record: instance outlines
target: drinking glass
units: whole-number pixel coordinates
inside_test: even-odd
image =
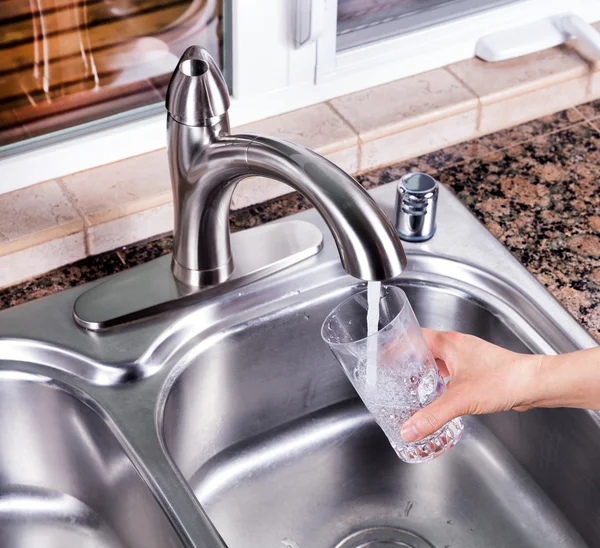
[[[383,285],[379,302],[379,321],[375,332],[369,335],[367,321],[367,290],[360,291],[347,299],[335,308],[324,321],[322,328],[322,337],[332,350],[358,394],[385,434],[399,457],[407,463],[418,463],[430,460],[442,454],[454,446],[460,440],[463,430],[463,424],[460,417],[450,421],[433,434],[418,442],[407,443],[402,440],[400,434],[403,423],[417,411],[432,402],[446,390],[445,384],[439,373],[436,363],[425,341],[420,327],[405,293],[399,287]]]

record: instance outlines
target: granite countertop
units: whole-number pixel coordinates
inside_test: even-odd
[[[356,177],[367,189],[396,180],[409,171],[424,171],[437,178],[451,189],[507,248],[527,267],[596,339],[600,340],[600,167],[600,131],[589,121],[600,115],[600,100],[506,130]],[[0,309],[13,306],[129,268],[170,252],[172,244],[170,235],[85,259],[37,278],[0,291]],[[311,207],[301,195],[293,193],[281,198],[233,212],[230,223],[233,231],[261,224]]]

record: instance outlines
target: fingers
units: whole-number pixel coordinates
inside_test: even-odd
[[[426,344],[428,345],[434,357],[439,370],[442,377],[446,377],[450,375],[450,372],[445,360],[448,350],[448,337],[449,333],[423,328],[423,333]]]
[[[444,360],[437,359],[435,361],[441,376],[443,378],[450,376],[450,372],[446,362],[442,361]]]
[[[432,329],[423,328],[422,330],[425,341],[426,342],[435,358],[445,361],[448,353],[451,338],[454,333],[450,332],[432,330]]]
[[[466,413],[460,406],[461,399],[456,397],[450,389],[433,402],[413,415],[403,426],[401,432],[402,439],[406,442],[415,442],[434,433],[451,420]]]
[[[441,339],[442,332],[427,328],[422,328],[423,338],[424,336],[425,341],[436,358],[440,357],[440,350],[442,350],[443,343]]]

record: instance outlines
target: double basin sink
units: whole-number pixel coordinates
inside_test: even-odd
[[[527,548],[600,547],[600,418],[585,410],[550,409],[467,418],[464,438],[449,454],[424,465],[407,465],[397,458],[320,337],[320,324],[332,308],[360,285],[342,271],[333,241],[316,213],[307,211],[297,217],[318,225],[326,239],[320,254],[280,273],[225,294],[188,306],[177,313],[103,333],[91,333],[75,326],[71,314],[74,301],[88,287],[78,288],[0,313],[0,545],[4,548],[249,548]],[[394,282],[406,291],[422,326],[466,332],[519,352],[566,352],[595,345],[594,341],[449,192],[441,190],[437,234],[427,243],[407,245],[409,268]],[[393,206],[393,184],[372,193],[389,214]]]

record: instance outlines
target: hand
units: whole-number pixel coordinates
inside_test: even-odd
[[[519,354],[494,345],[476,337],[454,332],[442,332],[424,329],[424,337],[432,352],[442,376],[451,378],[447,391],[436,400],[417,412],[402,426],[401,437],[408,442],[417,441],[435,432],[450,420],[463,415],[493,413],[512,409],[523,411],[536,406],[540,372],[544,356]]]

